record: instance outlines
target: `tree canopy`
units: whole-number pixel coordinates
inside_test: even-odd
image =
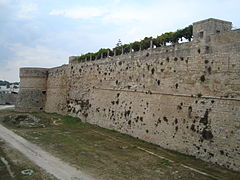
[[[167,43],[175,44],[177,43],[184,38],[188,40],[189,41],[191,41],[192,37],[192,32],[193,28],[192,25],[190,25],[182,29],[178,29],[177,31],[173,32],[167,32],[160,35],[155,38],[150,37],[146,37],[142,40],[133,42],[134,43],[126,44],[122,45],[121,41],[119,40],[117,44],[113,49],[105,48],[101,48],[98,52],[94,53],[90,52],[80,56],[76,56],[75,60],[80,62],[87,60],[94,60],[98,59],[105,58],[108,56],[119,55],[123,54],[128,53],[132,50],[131,49],[135,52],[137,51],[149,49],[151,45],[151,40],[154,46],[158,47],[165,46],[166,46]]]

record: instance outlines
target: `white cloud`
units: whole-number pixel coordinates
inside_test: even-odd
[[[118,8],[120,9],[111,10],[110,9],[108,13],[104,14],[106,15],[101,19],[105,22],[116,24],[120,24],[125,25],[123,24],[133,22],[140,21],[144,21],[148,19],[148,15],[147,15],[136,9],[128,8]]]
[[[92,7],[77,7],[75,8],[68,9],[62,10],[53,10],[48,14],[53,15],[61,15],[65,17],[76,19],[89,19],[89,18],[101,16],[104,12],[100,8]]]
[[[9,3],[11,1],[9,0],[0,0],[0,5],[4,5]]]
[[[37,11],[38,11],[38,7],[37,4],[31,3],[24,3],[26,2],[20,4],[20,9],[17,14],[17,17],[21,19],[29,19],[33,18]]]
[[[17,43],[15,44],[10,44],[9,49],[16,55],[10,59],[9,59],[8,63],[7,63],[3,66],[0,67],[0,79],[2,79],[12,81],[16,81],[16,78],[19,77],[18,72],[20,67],[45,67],[47,68],[57,66],[68,63],[68,57],[70,53],[62,50],[50,49],[44,46],[40,45],[38,45],[34,47],[30,47]]]

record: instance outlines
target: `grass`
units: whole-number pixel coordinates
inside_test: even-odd
[[[45,124],[44,128],[22,128],[12,125],[6,124],[4,125],[15,130],[15,132],[32,142],[40,146],[47,151],[65,161],[77,167],[81,170],[90,174],[98,179],[116,180],[129,179],[133,180],[150,179],[181,179],[188,180],[229,179],[240,179],[239,173],[234,172],[213,164],[198,160],[193,157],[184,155],[180,153],[164,149],[156,145],[142,141],[115,131],[109,130],[85,123],[81,122],[80,118],[76,118],[69,116],[63,116],[52,113],[30,113],[42,120],[41,123]],[[181,164],[187,165],[212,175],[213,177],[205,176],[185,168]],[[174,161],[172,162],[158,157],[141,150],[139,147],[143,148],[158,155]],[[17,112],[8,110],[0,111],[0,116],[3,116],[11,114],[17,114]]]

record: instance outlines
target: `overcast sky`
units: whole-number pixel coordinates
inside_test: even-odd
[[[20,67],[53,67],[68,63],[68,57],[74,55],[80,55],[81,53],[94,52],[101,48],[113,48],[120,38],[123,43],[127,43],[142,39],[147,36],[156,36],[168,31],[174,31],[180,28],[183,28],[197,21],[212,17],[225,20],[232,21],[235,28],[240,28],[240,17],[239,12],[240,4],[240,0],[0,0],[0,79],[11,81],[19,81],[18,72]]]

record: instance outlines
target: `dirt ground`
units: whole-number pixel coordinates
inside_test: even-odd
[[[80,119],[67,116],[63,116],[55,114],[39,113],[33,113],[29,114],[40,120],[33,122],[30,117],[27,122],[22,123],[14,121],[9,121],[9,116],[16,118],[20,114],[12,110],[2,110],[0,113],[0,120],[2,124],[33,143],[38,145],[48,152],[62,160],[69,163],[81,171],[94,177],[96,179],[111,180],[144,180],[148,179],[155,180],[173,180],[177,179],[190,180],[227,179],[240,179],[240,173],[234,172],[211,163],[204,162],[193,157],[184,155],[176,152],[167,150],[160,147],[114,131],[109,130],[85,123],[82,123]],[[39,123],[39,126],[36,124],[32,127],[27,125],[31,123]]]
[[[45,180],[55,180],[56,178],[47,173],[29,160],[19,152],[13,148],[9,146],[1,139],[0,140],[0,180],[12,180],[10,179],[17,180]],[[22,170],[23,172],[25,170],[32,170],[32,174],[22,174]]]

